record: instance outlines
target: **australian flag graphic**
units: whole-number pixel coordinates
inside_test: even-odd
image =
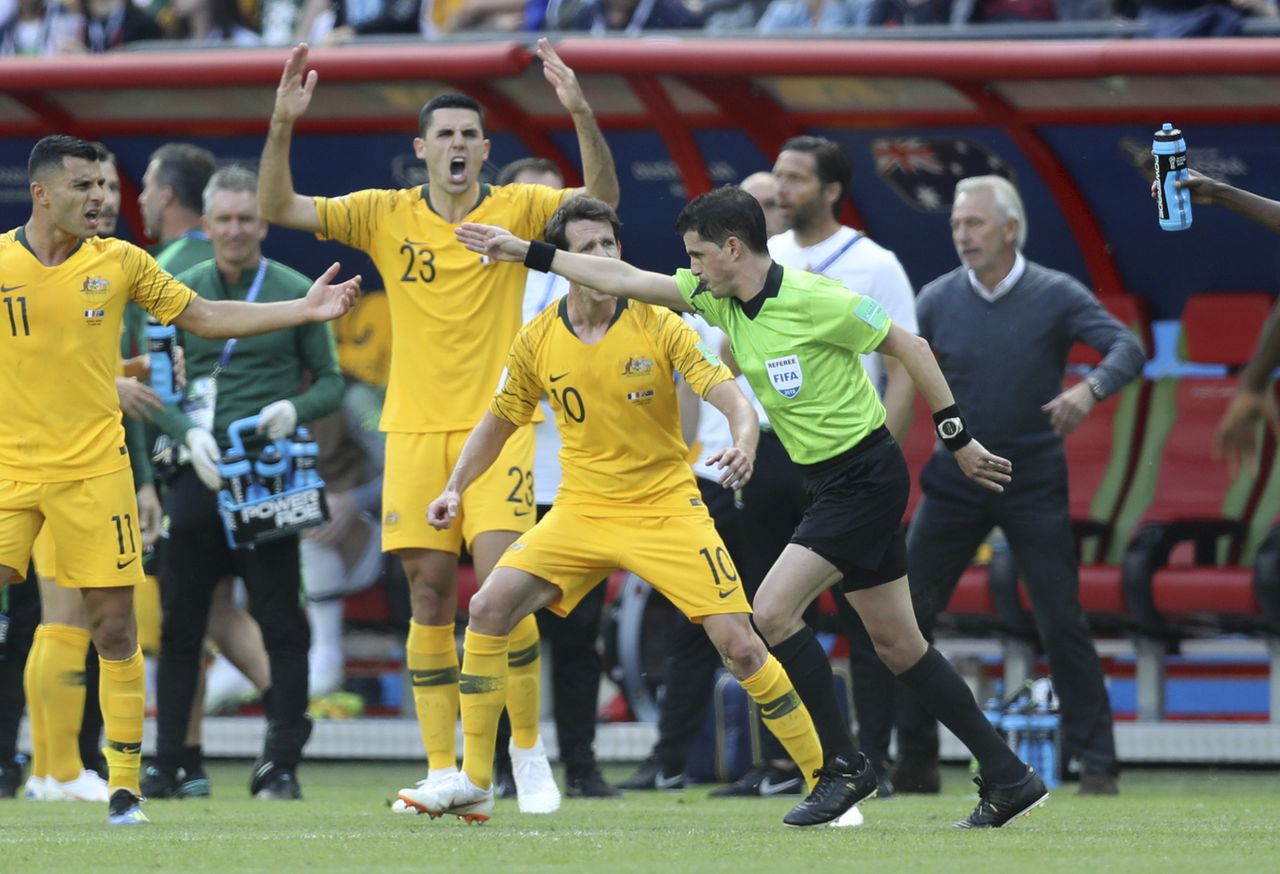
[[[981,143],[967,139],[910,137],[906,138],[878,138],[871,141],[871,151],[877,175],[909,205],[922,212],[950,212],[956,183],[963,178],[982,175],[998,175],[1016,183],[1014,172],[1005,162]]]

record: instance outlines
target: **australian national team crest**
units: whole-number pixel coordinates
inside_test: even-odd
[[[784,397],[790,399],[797,396],[803,386],[803,374],[798,356],[792,355],[783,357],[765,360],[765,367],[771,383],[776,390]]]
[[[877,175],[907,204],[918,210],[928,212],[950,212],[956,183],[961,179],[973,176],[995,174],[1015,182],[1013,169],[981,143],[967,139],[909,137],[905,138],[878,138],[871,141],[871,148]]]

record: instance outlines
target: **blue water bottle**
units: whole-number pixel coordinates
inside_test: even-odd
[[[1190,179],[1187,164],[1186,145],[1181,132],[1169,123],[1163,123],[1161,130],[1155,132],[1152,149],[1157,187],[1156,197],[1160,227],[1166,231],[1180,231],[1188,229],[1192,223],[1192,208],[1190,191],[1176,187],[1175,181]]]
[[[262,450],[254,466],[254,472],[259,483],[271,494],[280,494],[285,491],[288,463],[275,444],[267,444]]]
[[[177,388],[173,360],[173,353],[176,342],[176,329],[171,325],[167,326],[151,320],[146,327],[150,367],[150,385],[164,403],[171,404],[179,402],[182,398],[182,392]]]
[[[224,487],[231,496],[232,500],[235,504],[242,504],[246,501],[251,483],[251,465],[243,453],[230,448],[224,455],[219,465],[219,472],[223,479]]]
[[[290,453],[293,457],[294,473],[293,487],[298,488],[315,486],[319,481],[319,475],[317,471],[318,455],[318,446],[306,427],[300,427],[296,430],[290,445]]]

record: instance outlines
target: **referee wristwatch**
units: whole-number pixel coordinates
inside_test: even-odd
[[[1104,399],[1105,395],[1101,382],[1096,376],[1091,374],[1084,379],[1088,385],[1091,393],[1096,401],[1100,401]]]

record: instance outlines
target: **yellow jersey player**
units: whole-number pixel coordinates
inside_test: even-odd
[[[562,438],[562,482],[551,512],[510,547],[471,604],[461,677],[464,770],[449,782],[400,792],[401,801],[432,816],[452,814],[471,821],[485,821],[493,810],[492,751],[508,680],[509,634],[519,621],[545,605],[565,616],[610,572],[623,567],[650,581],[692,621],[701,623],[727,666],[760,707],[766,723],[810,774],[821,765],[821,748],[812,721],[783,670],[751,628],[748,604],[737,572],[699,496],[681,435],[675,373],[729,418],[734,445],[711,456],[725,488],[739,489],[751,474],[758,434],[757,416],[728,371],[679,316],[664,308],[619,300],[577,284],[526,325],[512,344],[505,381],[468,441],[446,487],[427,512],[432,525],[446,529],[456,520],[463,493],[499,458],[507,441],[530,421],[542,395],[549,396]],[[566,250],[619,259],[618,220],[611,206],[582,196],[562,206],[546,227],[546,240]]]
[[[458,663],[454,631],[457,608],[457,556],[464,540],[474,560],[477,579],[483,581],[504,549],[535,522],[532,426],[513,437],[499,462],[467,493],[457,527],[434,531],[425,519],[425,498],[441,492],[469,433],[485,412],[486,398],[499,381],[507,349],[520,326],[526,271],[520,264],[491,264],[459,245],[453,232],[463,221],[488,221],[501,216],[531,234],[539,234],[556,208],[583,189],[560,190],[538,185],[487,186],[478,178],[489,152],[481,107],[468,96],[450,93],[436,96],[422,108],[414,152],[426,165],[428,184],[412,189],[359,191],[339,198],[309,197],[295,193],[287,159],[293,124],[308,109],[318,74],[306,72],[307,46],[295,48],[282,76],[261,163],[260,211],[267,220],[356,247],[370,255],[383,278],[391,310],[392,346],[389,382],[380,428],[388,434],[382,508],[382,549],[399,554],[409,582],[412,616],[405,654],[429,768],[423,786],[456,775],[456,727],[458,716]],[[512,634],[513,683],[507,704],[512,726],[513,769],[521,811],[540,814],[558,809],[560,797],[538,735],[540,658],[537,623],[531,615]],[[572,113],[583,158],[586,193],[616,204],[617,181],[611,156],[574,75],[543,39],[536,50],[563,106]]]
[[[109,766],[109,821],[114,824],[146,823],[140,804],[138,780],[145,688],[133,614],[133,587],[143,579],[138,509],[115,383],[120,364],[120,335],[125,304],[132,299],[158,319],[205,337],[247,336],[304,323],[334,319],[348,309],[359,290],[359,277],[332,286],[339,265],[333,265],[301,300],[267,305],[203,300],[158,267],[146,252],[122,240],[97,238],[106,182],[94,145],[59,134],[38,141],[27,165],[33,206],[29,222],[0,236],[0,396],[5,399],[5,415],[0,418],[0,584],[24,579],[36,533],[44,526],[51,532],[57,553],[58,584],[81,590],[101,669],[100,698],[106,729],[105,755]]]

